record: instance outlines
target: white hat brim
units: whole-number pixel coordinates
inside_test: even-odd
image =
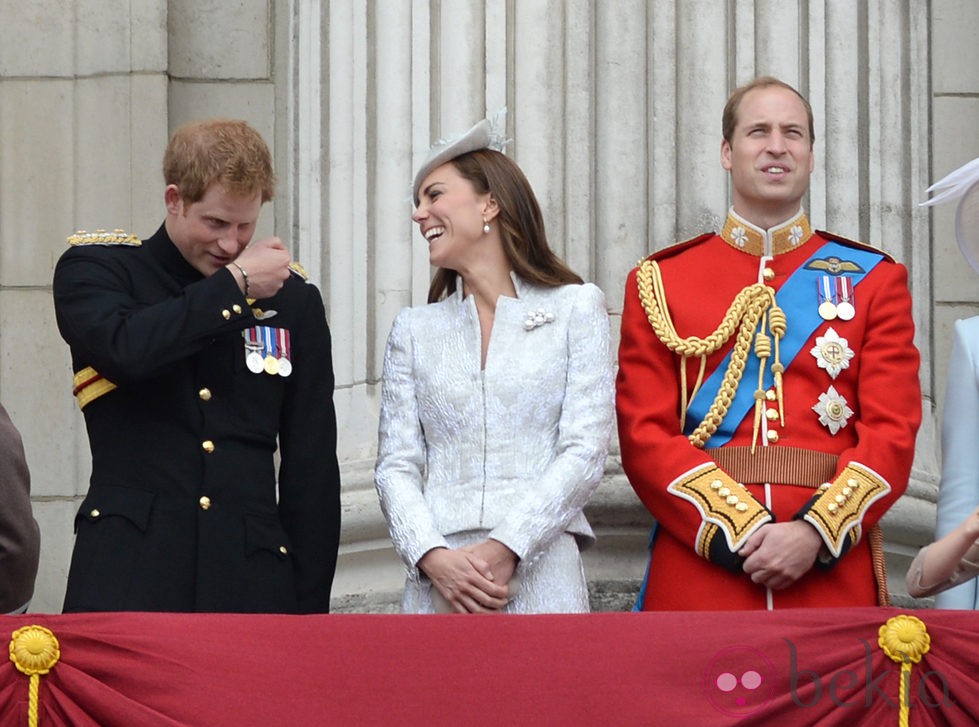
[[[974,271],[979,272],[979,179],[971,184],[959,200],[956,211],[955,226],[956,238],[962,253]]]
[[[440,166],[463,154],[480,149],[491,147],[492,137],[491,123],[484,118],[461,136],[446,143],[434,146],[416,173],[413,184],[412,192],[414,203],[417,207],[420,200],[420,187],[429,174]]]

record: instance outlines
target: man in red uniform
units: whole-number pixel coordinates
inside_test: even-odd
[[[645,610],[703,610],[872,605],[887,602],[878,520],[906,489],[920,417],[919,356],[915,347],[906,269],[879,250],[812,229],[801,206],[814,164],[812,110],[797,90],[766,76],[734,91],[723,114],[722,166],[731,174],[734,202],[722,229],[653,254],[630,273],[626,284],[617,383],[617,409],[623,466],[634,489],[656,519],[649,570],[637,606]]]

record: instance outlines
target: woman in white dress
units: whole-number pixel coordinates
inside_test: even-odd
[[[595,285],[586,284],[549,250],[537,198],[518,166],[499,151],[503,138],[484,120],[460,138],[435,146],[414,180],[415,221],[429,246],[430,262],[438,268],[430,289],[428,305],[402,310],[394,322],[385,353],[375,482],[394,545],[408,572],[401,610],[408,613],[457,612],[587,612],[588,591],[579,550],[595,540],[582,510],[603,475],[614,413],[609,327],[604,295]]]
[[[942,425],[942,471],[937,510],[936,541],[920,551],[909,568],[906,581],[909,594],[916,597],[936,595],[936,606],[941,608],[964,609],[979,609],[979,587],[975,578],[979,570],[979,395],[979,316],[956,321],[951,357],[949,362]],[[979,273],[979,158],[952,172],[927,190],[936,193],[925,205],[958,200],[956,212],[956,237],[961,251],[972,268]]]

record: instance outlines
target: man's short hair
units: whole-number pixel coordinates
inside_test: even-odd
[[[275,180],[270,151],[260,134],[244,120],[210,119],[187,123],[179,127],[171,138],[164,155],[163,168],[165,183],[177,187],[183,200],[189,204],[199,201],[212,183],[218,182],[230,193],[236,196],[251,197],[260,192],[263,204],[274,197]]]
[[[737,115],[741,103],[745,95],[753,90],[772,87],[784,88],[794,93],[801,101],[807,113],[810,142],[811,147],[815,141],[814,124],[812,108],[806,98],[792,86],[772,76],[763,76],[754,79],[750,82],[739,87],[732,92],[725,105],[722,117],[722,133],[725,140],[731,145],[734,131],[738,121]]]

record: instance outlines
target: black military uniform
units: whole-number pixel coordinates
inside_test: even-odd
[[[299,276],[291,276],[273,298],[254,302],[245,300],[233,276],[223,269],[206,278],[184,259],[163,226],[145,242],[121,235],[78,235],[59,261],[54,274],[54,298],[59,330],[71,349],[76,394],[87,424],[93,461],[90,488],[75,520],[76,536],[64,611],[118,610],[305,613],[328,612],[339,538],[339,484],[330,335],[319,290]],[[279,441],[278,491],[274,456]]]

